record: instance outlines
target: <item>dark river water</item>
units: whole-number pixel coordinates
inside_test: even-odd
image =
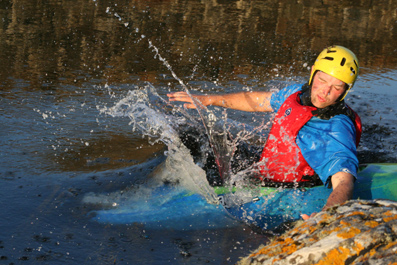
[[[135,189],[151,188],[148,182],[159,178],[159,169],[180,180],[187,178],[182,171],[173,172],[173,166],[163,168],[168,150],[167,144],[177,135],[165,125],[156,132],[164,118],[175,116],[167,121],[171,126],[200,120],[196,110],[185,112],[193,120],[185,120],[164,101],[167,92],[188,89],[195,93],[208,93],[278,89],[290,83],[306,81],[317,53],[330,44],[343,45],[355,52],[360,62],[360,76],[347,101],[360,114],[364,127],[362,140],[358,149],[360,162],[396,162],[397,42],[396,1],[289,1],[159,0],[155,1],[81,0],[1,0],[0,5],[0,205],[0,264],[233,264],[241,257],[268,241],[272,233],[259,233],[242,223],[224,224],[209,227],[193,218],[189,229],[167,228],[153,228],[143,223],[116,224],[95,222],[93,211],[109,208],[121,202],[121,194],[127,194],[129,204],[141,204],[150,198],[145,192],[126,192]],[[270,115],[245,113],[227,110],[228,123],[253,127],[270,121]],[[188,173],[199,176],[196,184],[189,184],[192,189],[205,189],[206,179],[187,168]],[[214,108],[215,114],[220,117],[226,113]],[[256,141],[263,145],[264,138],[260,135]],[[117,109],[119,102],[129,102]],[[143,96],[135,96],[139,92],[145,92]]]

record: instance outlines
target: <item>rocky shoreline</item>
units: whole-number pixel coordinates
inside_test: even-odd
[[[351,200],[342,205],[331,208],[318,214],[314,217],[304,222],[300,222],[296,226],[279,237],[274,238],[268,245],[262,246],[250,255],[240,260],[239,265],[256,264],[377,264],[397,264],[397,202],[388,200],[373,200],[369,201],[359,200]]]

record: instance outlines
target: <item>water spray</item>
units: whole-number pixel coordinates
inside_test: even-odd
[[[161,61],[165,67],[169,70],[175,80],[177,80],[187,95],[191,98],[194,105],[201,120],[215,159],[216,164],[223,183],[221,184],[234,184],[229,181],[231,177],[231,161],[237,145],[238,140],[233,141],[231,135],[226,127],[226,122],[227,118],[226,111],[223,112],[223,120],[224,118],[223,126],[217,131],[214,129],[218,120],[214,113],[211,111],[194,97],[190,92],[190,90],[186,84],[178,77],[172,67],[165,58],[162,57],[158,48],[148,39],[149,48],[155,53],[154,57]],[[125,27],[129,27],[129,23],[125,21],[117,12],[112,12],[108,6],[106,13],[114,15],[116,19],[120,21]],[[183,108],[172,106],[179,111],[186,117],[194,121]],[[147,38],[142,34],[140,40]],[[138,33],[140,29],[136,28],[135,32]],[[193,70],[196,72],[197,64]],[[250,132],[244,136],[250,135]],[[241,133],[238,134],[242,137]],[[161,98],[158,94],[157,96]]]

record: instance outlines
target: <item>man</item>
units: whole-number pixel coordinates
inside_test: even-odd
[[[308,84],[294,85],[285,88],[276,93],[268,92],[244,92],[222,95],[197,95],[193,96],[205,106],[211,105],[251,112],[276,112],[276,116],[265,146],[259,163],[262,181],[266,181],[286,183],[301,183],[313,181],[318,176],[325,185],[330,185],[333,189],[323,210],[335,205],[340,204],[351,198],[358,167],[358,162],[356,150],[361,134],[361,122],[359,116],[345,104],[344,99],[356,80],[359,69],[358,61],[354,53],[342,46],[331,46],[321,52],[312,67],[310,78]],[[184,108],[195,108],[193,100],[184,92],[168,93],[169,101],[185,101]],[[309,219],[309,215],[302,215],[302,219]]]

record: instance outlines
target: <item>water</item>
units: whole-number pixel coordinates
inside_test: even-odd
[[[175,196],[186,190],[203,194],[210,202],[212,197],[199,162],[194,163],[181,146],[171,146],[177,142],[175,130],[190,124],[200,126],[201,120],[196,111],[172,107],[162,100],[168,92],[185,89],[154,52],[148,41],[158,48],[160,54],[192,93],[215,93],[245,90],[265,90],[278,89],[290,83],[305,80],[316,54],[327,45],[337,43],[355,51],[362,67],[361,75],[347,101],[360,115],[364,124],[364,134],[359,149],[360,162],[396,162],[395,150],[397,146],[395,108],[397,75],[394,26],[396,5],[385,0],[374,3],[291,3],[287,1],[224,2],[218,1],[49,1],[37,3],[23,1],[2,1],[0,5],[0,142],[0,201],[3,212],[0,216],[0,259],[2,264],[204,264],[231,264],[268,240],[271,235],[258,233],[244,224],[228,219],[217,222],[212,210],[208,210],[210,223],[186,219],[189,229],[180,230],[176,227],[161,228],[142,224],[111,224],[95,220],[95,214],[105,210],[119,209],[137,202],[138,211],[144,212],[145,200],[156,197],[160,205],[165,202],[153,194],[165,182],[170,183]],[[271,115],[226,111],[212,107],[207,110],[213,113],[220,127],[212,129],[222,131],[226,125],[235,136],[240,131],[251,132],[253,128],[264,125],[249,142],[260,145],[265,138]],[[131,113],[142,114],[132,118]]]

